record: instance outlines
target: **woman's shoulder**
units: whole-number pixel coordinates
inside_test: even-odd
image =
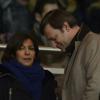
[[[57,81],[55,80],[55,76],[50,72],[51,71],[45,70],[45,77],[43,83],[43,89],[42,96],[42,100],[56,100],[56,95]]]
[[[45,76],[43,82],[44,85],[48,84],[48,85],[52,84],[50,85],[57,87],[57,82],[53,73],[47,70],[43,70],[45,71]]]
[[[51,80],[55,80],[55,77],[53,73],[47,70],[44,70],[45,74],[44,81]]]
[[[55,79],[55,77],[53,73],[47,70],[43,70],[45,71],[45,78],[46,78],[49,79],[47,78],[51,79]]]
[[[7,80],[10,79],[8,80],[12,79],[10,80],[14,79],[13,75],[5,68],[3,64],[0,64],[0,80]]]

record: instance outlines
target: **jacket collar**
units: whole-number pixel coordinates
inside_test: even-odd
[[[76,35],[73,39],[69,46],[66,48],[66,52],[70,54],[71,56],[75,48],[75,42],[78,41],[82,41],[83,39],[90,30],[83,22],[80,26],[80,30],[78,31]]]

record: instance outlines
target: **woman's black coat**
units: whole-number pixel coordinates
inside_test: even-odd
[[[22,84],[19,83],[15,77],[16,76],[14,76],[6,70],[4,69],[0,66],[0,100],[34,100],[34,98],[32,98],[32,96],[23,88]],[[53,73],[52,75],[49,71],[45,70],[45,77],[43,81],[43,87],[41,100],[56,100],[56,95],[55,90],[57,86],[57,84],[54,78]]]

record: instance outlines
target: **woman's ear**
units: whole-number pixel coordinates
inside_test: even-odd
[[[38,22],[41,22],[42,18],[40,14],[39,13],[35,13],[35,17]]]

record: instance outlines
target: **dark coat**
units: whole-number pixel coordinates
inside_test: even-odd
[[[4,69],[0,66],[0,100],[34,100],[30,94],[26,91],[21,83],[17,80],[15,76],[14,76],[6,70]],[[54,77],[51,72],[50,72],[46,70],[45,71],[45,77],[43,81],[43,87],[41,100],[56,100],[56,97],[55,90],[57,86],[57,84],[54,78]]]

